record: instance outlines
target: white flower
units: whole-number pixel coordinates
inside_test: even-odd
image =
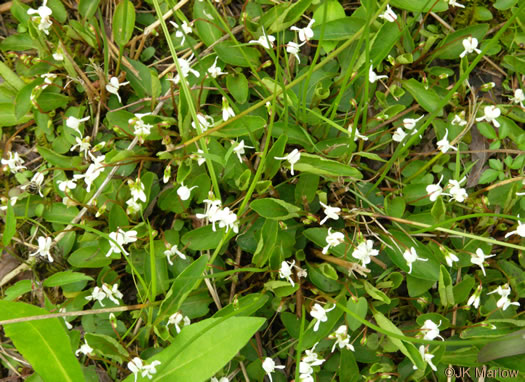
[[[463,179],[459,181],[453,180],[449,180],[448,185],[447,187],[451,187],[450,188],[449,192],[453,199],[459,202],[462,202],[469,196],[464,188],[460,187],[460,183],[464,182],[467,178],[463,178]]]
[[[293,25],[290,29],[298,32],[299,40],[305,42],[311,39],[314,35],[314,33],[311,27],[315,21],[316,20],[312,18],[308,24],[305,28],[298,28],[294,26]]]
[[[148,379],[152,379],[153,375],[157,372],[155,367],[161,364],[161,362],[156,360],[149,365],[145,365],[139,357],[135,357],[127,365],[130,371],[134,374],[135,378],[135,382],[136,382],[139,372],[142,377],[147,377]]]
[[[191,58],[192,60],[193,55],[187,60],[183,58],[178,58],[179,65],[181,70],[181,72],[176,75],[173,79],[168,79],[177,85],[180,81],[181,75],[183,76],[181,77],[187,78],[190,72],[191,73],[196,77],[200,77],[200,73],[197,71],[191,68],[190,64]]]
[[[196,216],[199,219],[207,219],[210,221],[214,221],[215,217],[220,209],[221,205],[222,204],[220,200],[214,200],[206,199],[203,201],[206,205],[205,212],[204,214],[197,213]]]
[[[36,252],[29,254],[30,257],[35,256],[47,257],[47,258],[49,262],[53,262],[54,261],[52,255],[51,257],[50,251],[52,244],[52,239],[49,237],[40,236],[37,240],[38,244],[38,249]]]
[[[450,145],[450,143],[447,138],[448,136],[448,128],[443,138],[437,142],[437,148],[443,153],[449,152],[447,151],[451,149],[452,149],[456,151],[458,149]]]
[[[377,75],[373,70],[373,65],[371,65],[369,71],[369,81],[370,83],[374,83],[378,80],[384,78],[388,78],[388,76],[384,75]]]
[[[142,209],[142,205],[135,200],[134,198],[131,198],[126,201],[127,207],[126,211],[129,215],[133,215],[141,211]]]
[[[49,30],[52,24],[50,17],[52,15],[52,11],[47,5],[47,0],[44,0],[41,6],[36,10],[31,8],[27,10],[27,15],[33,15],[37,14],[39,16],[32,16],[32,20],[38,22],[38,29],[42,31],[47,35],[49,35]]]
[[[332,353],[338,345],[340,349],[345,348],[348,350],[356,351],[352,344],[350,344],[350,337],[348,334],[348,327],[345,325],[341,325],[336,331],[328,336],[329,339],[336,339],[336,341],[333,345],[333,346],[331,350]]]
[[[371,262],[371,256],[376,256],[379,254],[379,250],[373,249],[373,244],[374,244],[372,240],[368,240],[360,243],[354,251],[353,250],[352,256],[362,262],[362,265],[365,266]]]
[[[204,132],[210,127],[214,124],[214,119],[210,116],[199,113],[197,113],[197,121],[202,131],[203,132]],[[195,122],[193,120],[191,124],[194,129],[197,129]]]
[[[209,72],[212,78],[217,78],[218,76],[227,74],[227,72],[222,72],[221,68],[216,65],[217,64],[218,56],[217,56],[212,66],[209,67],[207,71]]]
[[[283,261],[279,270],[279,277],[287,279],[291,284],[293,288],[295,286],[294,282],[291,277],[292,273],[292,270],[295,264],[295,260],[293,260],[291,264],[285,261]]]
[[[449,267],[452,267],[454,262],[458,262],[459,260],[459,258],[454,254],[449,252],[445,257],[446,262]]]
[[[306,278],[308,274],[306,269],[302,269],[302,268],[296,266],[297,270],[296,274],[299,279],[302,278]]]
[[[368,141],[368,137],[364,135],[360,134],[359,130],[357,129],[358,128],[354,129],[353,124],[350,124],[348,128],[349,136],[351,136],[353,132],[353,130],[355,130],[354,139],[354,141],[358,141],[356,140],[361,139],[364,141]]]
[[[440,184],[443,178],[442,174],[439,181],[437,184],[432,184],[427,186],[426,188],[426,192],[430,195],[429,199],[433,202],[436,201],[439,196],[443,194],[443,190]]]
[[[44,181],[44,176],[41,172],[37,172],[28,183],[22,186],[21,185],[21,189],[26,190],[30,185],[36,187],[40,196],[43,197],[43,195],[41,192],[41,188]]]
[[[4,204],[6,205],[0,206],[0,211],[6,211],[8,207],[7,204],[9,204],[14,207],[18,198],[18,196],[14,196],[9,199],[2,197],[0,198]]]
[[[478,42],[477,38],[473,37],[468,37],[462,41],[463,47],[464,45],[464,50],[460,55],[459,57],[462,58],[467,54],[473,53],[474,51],[478,54],[482,52],[476,47],[478,46]]]
[[[488,123],[492,123],[496,128],[500,128],[500,124],[496,119],[501,115],[501,111],[498,107],[490,105],[485,107],[484,108],[484,116],[480,117],[481,118],[476,118],[476,121],[480,122],[481,121],[487,121]]]
[[[225,209],[219,210],[215,217],[212,221],[214,220],[219,222],[219,228],[223,228],[226,227],[226,233],[230,228],[236,233],[238,233],[238,226],[237,215],[227,207]]]
[[[525,224],[518,220],[518,225],[517,229],[513,231],[509,232],[505,235],[505,238],[507,238],[512,235],[515,234],[517,234],[522,237],[525,237]],[[519,213],[518,215],[518,219],[520,218]]]
[[[268,376],[270,380],[270,382],[272,382],[272,378],[271,373],[272,373],[277,369],[283,369],[286,367],[283,365],[276,366],[275,362],[270,357],[266,357],[262,364],[263,371],[264,370]]]
[[[304,45],[304,42],[303,44],[299,44],[292,41],[291,41],[285,46],[287,46],[286,50],[289,54],[293,55],[297,59],[298,63],[300,63],[300,59],[298,54],[302,45]]]
[[[185,201],[189,199],[191,195],[191,190],[198,187],[199,186],[194,186],[190,188],[186,187],[182,182],[181,185],[177,190],[177,193],[181,200]]]
[[[412,248],[405,250],[403,257],[407,263],[409,267],[409,271],[408,273],[410,274],[412,270],[412,264],[418,260],[423,261],[428,261],[428,259],[418,257],[417,253],[414,247],[410,247]]]
[[[122,299],[123,297],[122,293],[118,290],[118,284],[113,284],[111,288],[111,289],[105,284],[103,284],[102,289],[108,298],[116,304],[118,305],[121,303],[116,299]]]
[[[334,247],[344,242],[344,234],[340,232],[337,232],[331,233],[331,228],[328,229],[328,234],[326,238],[327,246],[324,247],[322,251],[323,254],[326,254],[331,247]]]
[[[151,134],[151,129],[154,128],[152,124],[145,123],[142,119],[139,119],[133,124],[134,128],[134,133],[139,139],[139,143],[143,143],[145,138]]]
[[[482,291],[482,286],[480,285],[479,284],[477,288],[475,291],[472,296],[471,295],[467,303],[468,307],[469,306],[473,305],[476,309],[479,307],[481,291]]]
[[[211,382],[229,382],[229,379],[226,377],[224,377],[220,378],[220,380],[215,377],[212,377],[210,381]]]
[[[178,312],[177,312],[173,314],[168,318],[168,323],[165,325],[167,326],[171,324],[174,325],[177,333],[180,333],[182,325],[182,327],[190,325],[191,323],[190,319],[186,316],[185,316]]]
[[[311,348],[313,349],[305,350],[305,352],[306,356],[302,358],[302,361],[307,363],[311,365],[312,366],[318,366],[324,363],[325,361],[324,359],[320,359],[318,354],[314,351],[318,343],[317,343]],[[334,309],[335,307],[334,305],[334,307],[326,311],[328,312]]]
[[[175,254],[179,256],[181,259],[185,260],[186,258],[186,256],[182,252],[178,250],[178,246],[176,245],[167,244],[167,248],[164,252],[164,255],[167,256],[167,260],[170,265],[173,266],[173,262],[171,260],[171,256],[175,255]]]
[[[327,313],[334,309],[335,309],[336,305],[329,309],[325,309],[324,307],[317,303],[315,303],[310,313],[310,314],[316,321],[313,329],[315,332],[318,331],[320,323],[322,322],[326,322],[328,320]]]
[[[184,44],[185,40],[187,34],[191,34],[192,33],[192,29],[190,25],[185,21],[184,20],[180,27],[183,30],[179,30],[179,25],[172,21],[169,22],[177,29],[175,36],[178,38],[182,38],[181,45],[181,46]]]
[[[387,7],[386,11],[382,14],[377,17],[382,18],[388,21],[389,22],[395,22],[395,21],[397,18],[397,16],[390,6],[391,5],[387,5]]]
[[[75,356],[79,356],[79,354],[89,355],[93,353],[94,349],[89,346],[86,340],[84,340],[85,342],[79,349],[75,351]]]
[[[93,290],[91,294],[91,295],[88,296],[84,298],[89,301],[94,300],[95,300],[99,301],[100,305],[104,308],[104,304],[102,302],[107,296],[105,292],[100,288],[97,285]]]
[[[512,102],[520,104],[521,107],[524,107],[523,103],[525,100],[525,95],[522,89],[519,88],[514,91],[514,96],[510,99]]]
[[[96,157],[93,157],[93,163],[89,166],[84,175],[74,175],[74,178],[77,179],[84,178],[84,182],[86,183],[87,187],[87,192],[90,192],[92,183],[93,183],[104,170],[102,163],[106,157],[104,155]]]
[[[407,118],[403,119],[403,126],[408,130],[413,130],[416,126],[417,122],[423,118],[424,118],[424,115],[423,115],[416,119],[411,118]],[[415,132],[416,131],[412,132],[415,133]]]
[[[198,149],[196,153],[190,154],[190,158],[197,160],[198,166],[200,166],[207,161],[206,160],[206,159],[201,155],[205,153],[200,149]]]
[[[132,197],[135,201],[139,201],[146,202],[147,198],[145,193],[145,189],[144,185],[138,177],[135,181],[131,181],[129,178],[128,183]]]
[[[76,117],[70,116],[66,119],[66,126],[72,129],[76,132],[82,137],[82,134],[79,128],[81,123],[88,121],[90,118],[89,116],[81,119],[77,119]]]
[[[439,327],[441,324],[441,320],[438,326],[431,320],[426,320],[420,330],[424,332],[424,337],[422,337],[426,340],[433,340],[437,337],[441,338],[443,341],[444,339],[443,337],[439,335]]]
[[[454,125],[465,126],[467,125],[467,121],[463,118],[464,113],[463,112],[460,114],[456,114],[451,122],[453,126]]]
[[[40,86],[42,90],[46,88],[53,83],[53,80],[57,78],[57,75],[53,73],[46,73],[41,75],[41,78],[44,78],[44,84]]]
[[[290,163],[291,167],[291,171],[292,177],[294,174],[294,167],[293,169],[294,164],[298,162],[300,159],[301,154],[298,149],[294,149],[293,151],[284,157],[274,157],[274,159],[279,160],[286,160]]]
[[[321,206],[324,207],[325,218],[321,220],[320,225],[323,225],[329,218],[334,220],[338,220],[339,218],[339,214],[341,210],[339,207],[333,207],[323,204],[325,203],[320,202]]]
[[[77,147],[78,148],[80,153],[84,153],[84,156],[87,161],[87,157],[90,152],[91,146],[90,141],[91,137],[87,136],[83,138],[75,137],[76,143],[75,145],[71,147],[70,151],[74,151]]]
[[[407,135],[403,129],[399,127],[398,127],[393,135],[392,139],[397,142],[401,142],[405,139]]]
[[[120,87],[129,84],[129,82],[120,83],[118,78],[116,77],[111,77],[109,82],[106,86],[106,90],[110,93],[116,95],[119,101],[119,103],[122,103],[121,98],[118,92]]]
[[[238,143],[232,142],[232,144],[236,144],[235,145],[233,149],[233,151],[237,156],[240,162],[242,163],[242,159],[241,155],[245,154],[245,148],[255,149],[253,148],[255,147],[245,145],[244,142],[244,140],[240,140],[242,141]]]
[[[477,248],[475,255],[472,256],[471,260],[472,264],[478,265],[482,270],[484,276],[486,276],[484,265],[485,260],[488,258],[496,256],[497,255],[490,255],[486,256],[481,248]]]
[[[76,181],[74,178],[73,180],[59,181],[57,181],[57,184],[60,191],[65,192],[76,188]]]
[[[118,228],[117,231],[110,233],[109,236],[111,240],[109,242],[111,247],[109,251],[107,252],[106,257],[108,257],[113,253],[124,253],[126,256],[130,254],[123,248],[124,245],[137,241],[137,232],[133,230],[126,232]],[[122,251],[120,250],[122,246]]]
[[[222,115],[223,121],[226,121],[231,118],[235,116],[235,112],[233,111],[232,107],[227,105],[227,103],[225,104],[223,98],[223,102]]]
[[[437,370],[436,366],[432,363],[432,359],[434,356],[433,354],[427,353],[425,351],[425,347],[426,346],[422,345],[419,347],[419,351],[422,357],[426,363],[428,363],[433,371],[437,371]]]
[[[510,302],[509,298],[508,298],[511,292],[511,289],[508,284],[506,284],[502,286],[498,286],[495,290],[486,294],[489,295],[494,293],[498,293],[501,297],[497,302],[497,307],[503,310],[503,311],[507,309],[510,305],[520,306],[520,302]]]
[[[21,170],[26,168],[23,164],[24,162],[17,152],[13,153],[14,152],[8,152],[8,159],[1,159],[1,164],[3,165],[7,165],[7,166],[12,173],[15,173]]]
[[[63,53],[62,52],[57,50],[56,52],[52,54],[53,59],[57,61],[63,61],[64,59]]]
[[[455,0],[448,0],[448,4],[453,7],[456,7],[465,8],[465,6],[461,4],[457,3],[457,1]]]
[[[249,43],[253,43],[258,44],[265,48],[266,49],[271,49],[273,46],[273,42],[276,40],[274,36],[270,35],[266,35],[266,34],[263,29],[263,35],[258,38],[260,39],[256,40],[250,40]]]

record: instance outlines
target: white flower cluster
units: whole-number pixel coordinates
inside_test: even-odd
[[[101,289],[97,286],[93,289],[92,294],[84,298],[89,301],[93,300],[99,301],[100,305],[104,308],[103,300],[107,298],[119,306],[120,302],[119,303],[118,299],[122,299],[123,295],[118,289],[118,284],[113,284],[110,289],[107,284],[103,284]]]
[[[27,15],[32,15],[31,20],[38,24],[38,29],[42,31],[47,35],[49,35],[49,29],[51,28],[52,24],[50,17],[52,15],[52,11],[47,5],[48,0],[44,0],[41,6],[37,9],[33,9],[31,8],[27,10]]]
[[[236,214],[227,207],[221,208],[222,204],[220,200],[215,200],[205,199],[204,202],[206,206],[204,214],[199,213],[195,215],[199,219],[206,219],[207,223],[212,223],[212,227],[213,231],[216,231],[216,226],[214,225],[218,222],[219,228],[226,228],[227,233],[231,228],[237,234],[239,230],[239,224],[238,219]]]
[[[168,323],[166,324],[167,328],[170,325],[174,325],[177,333],[181,333],[182,327],[187,326],[189,326],[191,323],[190,319],[186,316],[185,316],[178,312],[177,312],[173,314],[168,318]]]
[[[123,248],[124,245],[135,242],[137,239],[137,231],[131,230],[126,232],[119,228],[118,227],[117,231],[109,233],[109,236],[111,240],[109,240],[110,248],[106,254],[106,258],[107,257],[114,253],[118,254],[123,252],[126,256],[130,254]]]
[[[139,138],[139,142],[142,144],[144,141],[145,137],[149,136],[154,125],[143,122],[143,117],[147,116],[152,114],[150,113],[136,113],[134,118],[129,119],[128,123],[134,128],[134,132],[135,136]]]
[[[413,135],[418,131],[415,128],[417,124],[425,115],[423,115],[418,118],[407,118],[403,119],[403,127]],[[408,135],[403,128],[399,127],[398,127],[394,133],[392,139],[397,142],[402,142]]]
[[[151,380],[153,376],[157,372],[156,367],[162,363],[156,360],[147,365],[143,363],[143,360],[138,357],[134,357],[128,364],[128,369],[134,374],[135,378],[135,382],[136,382],[139,374],[143,377],[146,377]]]
[[[320,356],[314,351],[317,343],[310,349],[305,351],[305,356],[301,360],[299,366],[299,371],[300,375],[299,380],[301,382],[313,382],[315,381],[313,376],[314,372],[314,367],[322,365],[326,360],[318,357]]]
[[[426,191],[429,195],[429,199],[433,202],[437,200],[440,195],[450,196],[452,200],[459,202],[463,202],[468,196],[466,189],[461,187],[460,184],[466,180],[466,177],[465,177],[459,181],[453,180],[449,180],[448,184],[445,189],[449,189],[448,193],[444,193],[444,191],[440,184],[443,179],[443,174],[437,184],[431,184],[426,187]]]
[[[131,215],[135,214],[142,210],[142,206],[139,202],[146,203],[147,197],[145,193],[145,189],[144,185],[138,177],[135,181],[128,180],[128,184],[130,189],[131,194],[131,198],[126,201],[127,206],[127,213]]]

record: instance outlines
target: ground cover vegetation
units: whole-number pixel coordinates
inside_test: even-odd
[[[465,367],[496,382],[525,379],[525,321],[521,312],[525,296],[525,173],[525,91],[525,2],[514,0],[392,0],[388,1],[280,0],[217,1],[203,0],[15,0],[0,4],[0,140],[1,144],[0,379],[4,381],[305,381],[453,381]]]

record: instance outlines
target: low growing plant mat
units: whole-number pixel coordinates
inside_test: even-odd
[[[104,381],[221,382],[244,381],[297,382],[525,380],[525,197],[525,2],[514,0],[420,0],[416,1],[260,0],[234,1],[212,0],[15,0],[0,4],[0,381]]]

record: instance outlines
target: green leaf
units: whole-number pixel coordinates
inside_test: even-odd
[[[5,290],[5,297],[2,299],[5,301],[13,301],[19,297],[33,290],[33,282],[30,280],[21,280],[16,283]]]
[[[392,199],[389,198],[385,198],[385,207],[386,213],[390,216],[400,218],[402,217],[405,211],[406,207],[406,203],[403,197],[396,197]]]
[[[408,293],[410,297],[417,297],[422,295],[430,289],[436,282],[432,280],[425,280],[411,276],[412,275],[407,275],[406,280],[407,287]]]
[[[312,203],[315,198],[316,193],[318,189],[319,180],[320,180],[319,176],[317,175],[306,173],[304,173],[299,176],[299,180],[295,189],[295,200],[297,204],[302,205],[303,201],[303,197],[308,203]]]
[[[38,49],[38,44],[26,33],[22,33],[18,34],[10,35],[0,42],[0,50],[5,51],[21,51],[34,49]]]
[[[113,18],[113,36],[116,43],[121,47],[125,46],[131,38],[135,24],[135,9],[132,2],[128,0],[122,0],[117,6],[114,13]]]
[[[137,93],[137,97],[142,97],[146,96],[157,97],[160,95],[160,88],[155,87],[153,78],[158,78],[157,72],[153,69],[149,68],[141,62],[130,59],[128,59],[129,62],[138,73],[138,78],[128,67],[122,67],[126,73],[126,78],[130,83],[132,87]]]
[[[16,232],[16,218],[13,207],[10,201],[8,201],[7,206],[6,214],[5,223],[2,240],[4,247],[8,246]]]
[[[410,0],[391,0],[390,3],[391,6],[413,12],[427,12],[431,11],[436,12],[442,12],[448,10],[448,4],[443,0],[439,0],[436,4],[436,0],[420,0],[416,1]]]
[[[100,243],[96,241],[92,241],[87,245],[80,248],[74,251],[67,259],[68,263],[75,267],[80,268],[101,268],[111,263],[112,259],[105,256],[107,254],[101,248]]]
[[[474,37],[481,41],[489,29],[489,24],[475,24],[449,34],[442,40],[432,58],[438,58],[452,60],[458,60],[460,55],[464,50],[462,42],[465,39],[470,36]]]
[[[160,307],[161,317],[168,316],[178,311],[181,305],[192,290],[197,287],[201,280],[208,261],[208,256],[203,255],[198,259],[196,260],[179,274],[171,286],[164,299]]]
[[[441,97],[436,94],[431,88],[426,89],[424,85],[416,80],[412,78],[408,80],[402,81],[403,88],[409,92],[423,109],[430,113],[438,109],[441,101]],[[442,115],[443,111],[441,109],[438,115]]]
[[[505,10],[509,9],[515,5],[518,1],[519,0],[495,0],[497,1],[493,4],[494,8],[495,8],[499,10]]]
[[[205,1],[195,1],[193,4],[193,17],[195,20],[195,26],[201,41],[207,46],[211,45],[221,38],[223,34],[222,30],[217,26],[220,25],[220,21],[215,19],[216,11]],[[211,21],[207,15],[211,15],[213,19]]]
[[[64,169],[81,168],[85,168],[86,166],[82,164],[82,157],[71,157],[55,153],[55,152],[45,147],[37,146],[37,150],[44,159],[52,164],[57,167]]]
[[[324,40],[331,40],[335,41],[348,39],[352,36],[365,24],[365,20],[352,17],[346,17],[334,20],[325,23],[324,28]],[[321,31],[323,27],[322,25],[318,25],[311,29],[314,31],[314,39],[320,39]]]
[[[93,280],[93,278],[83,273],[78,272],[74,272],[69,270],[70,271],[65,271],[56,273],[47,278],[43,283],[43,286],[48,287],[56,287],[78,282],[81,281],[88,281]]]
[[[43,320],[36,320],[4,325],[5,335],[11,338],[16,348],[32,366],[36,373],[40,375],[44,381],[67,381],[72,382],[85,381],[81,367],[74,355],[68,336],[61,321],[57,318]],[[46,310],[25,303],[0,301],[0,320],[28,317],[36,315],[49,314]]]
[[[231,317],[227,319],[211,318],[183,328],[168,347],[146,362],[149,363],[156,359],[162,363],[157,368],[157,372],[153,377],[152,382],[202,382],[207,381],[239,352],[266,320],[258,317]],[[131,374],[125,381],[133,381],[135,377]],[[138,377],[140,381],[147,381],[148,379]]]
[[[231,74],[226,77],[226,85],[228,90],[239,104],[244,104],[247,100],[249,92],[249,85],[248,81],[243,73],[236,74]],[[196,5],[199,2],[195,2]]]
[[[24,81],[19,78],[17,74],[10,69],[6,64],[1,61],[0,62],[0,77],[1,77],[10,85],[18,91],[22,89],[25,85]]]
[[[189,249],[196,250],[204,250],[213,249],[217,247],[222,238],[224,234],[224,228],[218,228],[216,225],[216,231],[212,231],[214,230],[211,224],[196,229],[189,232],[183,235],[181,240],[183,245],[187,245]]]
[[[454,298],[453,287],[453,283],[450,275],[444,265],[440,265],[440,275],[439,279],[438,290],[441,302],[444,307],[451,306],[455,305]]]
[[[279,220],[286,220],[292,218],[298,217],[301,210],[300,208],[296,206],[279,199],[269,198],[264,198],[262,199],[258,199],[251,202],[250,207],[261,216],[268,219]]]
[[[17,119],[21,119],[24,116],[30,111],[32,106],[30,98],[33,90],[36,85],[36,81],[23,87],[17,94],[15,101],[15,115]]]
[[[252,259],[252,261],[257,267],[261,267],[267,263],[271,255],[275,249],[277,238],[278,231],[279,227],[279,223],[274,220],[266,219],[261,230],[257,247]]]
[[[217,136],[231,138],[237,138],[241,136],[247,135],[251,132],[252,133],[257,133],[256,136],[257,138],[261,136],[262,130],[264,129],[266,122],[264,119],[258,116],[247,115],[232,122],[223,128],[218,131],[213,133],[212,135]]]
[[[356,303],[353,298],[349,298],[346,305],[348,309],[360,317],[364,319],[366,316],[368,309],[368,305],[367,301],[365,297],[359,297]],[[347,314],[346,317],[346,321],[350,330],[354,331],[362,325],[361,322],[354,318],[354,317]]]
[[[272,24],[269,29],[269,33],[274,33],[279,32],[287,28],[297,22],[308,8],[313,0],[300,0],[292,5],[286,8]]]
[[[478,361],[481,363],[485,363],[497,359],[521,354],[525,354],[525,341],[523,340],[525,335],[525,329],[522,329],[506,336],[500,341],[494,342],[484,346],[479,352],[478,357]]]
[[[424,369],[426,365],[421,357],[422,356],[414,356],[419,353],[418,351],[412,343],[405,343],[397,338],[389,337],[389,340],[404,354],[409,358],[412,363],[418,367],[418,369]],[[404,333],[393,323],[381,313],[377,311],[373,311],[373,315],[379,327],[387,331],[404,336]]]
[[[235,303],[231,303],[215,313],[212,317],[216,318],[228,316],[235,312],[239,312],[239,315],[244,316],[250,316],[258,310],[264,306],[269,299],[269,295],[261,293],[252,293],[244,296],[238,299]]]
[[[91,18],[95,13],[97,9],[100,2],[100,0],[80,0],[78,7],[79,12],[81,16],[87,19]]]
[[[503,59],[503,63],[502,65],[506,68],[520,74],[525,74],[525,59],[518,57],[514,55],[506,55]]]
[[[372,284],[365,280],[363,280],[364,289],[368,295],[377,300],[380,301],[384,302],[386,304],[390,304],[391,301],[389,297],[384,293],[380,290],[373,286]]]
[[[306,172],[323,176],[346,176],[357,179],[361,179],[364,177],[359,170],[346,164],[331,160],[326,159],[316,155],[305,153],[301,153],[301,159],[294,165],[294,169],[298,171]]]
[[[12,103],[0,103],[0,127],[6,126],[10,126],[18,124],[19,122],[15,114],[15,105]]]
[[[231,41],[223,41],[213,47],[216,53],[222,61],[228,64],[236,66],[248,67],[251,63],[252,66],[258,66],[260,54],[258,50],[252,47],[239,47],[235,42]]]
[[[434,203],[432,207],[431,212],[432,216],[438,221],[444,220],[444,218],[446,214],[446,208],[442,197],[438,197]]]
[[[43,214],[43,218],[49,222],[53,222],[67,224],[71,223],[72,221],[79,212],[78,208],[65,206],[63,203],[54,203],[45,208]]]
[[[282,157],[285,149],[288,138],[286,135],[280,135],[274,143],[268,152],[268,154],[265,163],[265,170],[264,168],[266,178],[271,179],[275,176],[279,170],[281,161],[273,158],[278,157]]]
[[[115,339],[107,335],[101,334],[89,333],[85,333],[85,339],[89,346],[90,346],[94,349],[96,353],[114,360],[121,363],[130,357],[128,351]]]
[[[489,139],[496,139],[498,138],[496,132],[492,126],[492,125],[485,122],[481,122],[477,124],[477,128],[480,133],[480,134]]]

